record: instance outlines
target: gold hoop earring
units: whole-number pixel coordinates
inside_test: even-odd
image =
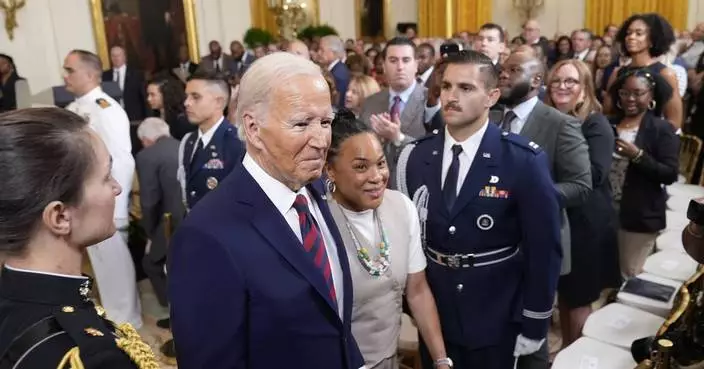
[[[657,104],[655,100],[651,100],[651,101],[648,106],[649,110],[654,110],[656,108]]]

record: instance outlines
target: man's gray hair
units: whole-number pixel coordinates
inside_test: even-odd
[[[148,139],[154,141],[162,137],[167,137],[171,135],[169,126],[163,119],[155,117],[146,118],[138,127],[137,132],[138,138],[143,139]]]
[[[342,58],[345,53],[345,47],[344,43],[341,38],[335,35],[329,35],[321,38],[320,43],[322,44],[324,43],[337,57]]]
[[[258,59],[250,66],[240,81],[239,92],[237,99],[236,122],[240,138],[245,141],[243,115],[245,111],[254,110],[259,119],[263,119],[267,111],[271,96],[275,88],[286,85],[287,81],[294,77],[304,75],[323,78],[320,67],[311,61],[286,52],[275,52]]]

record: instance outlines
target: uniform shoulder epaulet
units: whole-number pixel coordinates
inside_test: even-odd
[[[508,132],[504,131],[502,133],[502,139],[536,154],[542,151],[539,145],[532,141],[522,136]]]
[[[437,137],[440,132],[438,129],[434,129],[433,131],[422,137],[418,138],[411,142],[411,144],[415,144],[416,145],[419,143],[423,142],[432,138]]]
[[[96,104],[100,106],[103,109],[105,109],[111,106],[110,102],[103,98],[99,98],[97,99],[96,100]]]

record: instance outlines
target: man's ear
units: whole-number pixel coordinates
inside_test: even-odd
[[[254,114],[251,110],[243,111],[242,119],[243,129],[245,134],[246,140],[249,143],[254,147],[259,150],[263,149],[263,143],[260,137],[260,131],[259,123],[256,118]]]

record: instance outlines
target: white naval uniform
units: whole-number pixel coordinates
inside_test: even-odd
[[[141,309],[136,283],[134,264],[126,243],[129,220],[129,198],[135,171],[135,163],[131,153],[130,126],[128,116],[119,103],[102,91],[101,87],[97,87],[77,99],[66,108],[87,119],[91,128],[96,131],[106,145],[113,160],[112,175],[121,186],[122,192],[116,199],[114,218],[118,231],[110,238],[87,249],[99,288],[101,302],[109,318],[117,323],[131,323],[136,329],[142,326]]]

